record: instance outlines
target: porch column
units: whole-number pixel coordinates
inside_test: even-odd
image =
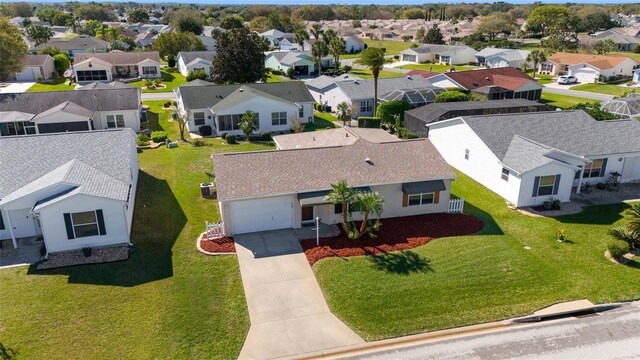
[[[8,209],[6,213],[7,215],[7,225],[9,228],[12,240],[12,243],[14,247],[14,249],[17,249],[17,241],[14,232],[12,224],[10,215]]]
[[[580,194],[581,184],[582,184],[584,169],[584,165],[583,167],[579,169],[580,174],[578,183],[576,191],[576,194]]]

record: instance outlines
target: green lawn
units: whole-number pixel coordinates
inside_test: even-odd
[[[278,75],[274,75],[270,73],[268,73],[267,76],[267,81],[265,82],[275,83],[280,82],[295,81],[284,76]]]
[[[134,248],[128,261],[109,264],[91,265],[39,272],[22,267],[0,271],[0,341],[3,346],[17,351],[19,359],[112,359],[116,358],[145,359],[237,358],[249,327],[249,320],[237,260],[232,256],[209,257],[199,254],[195,248],[195,239],[204,229],[205,221],[219,221],[217,202],[200,198],[199,183],[209,180],[205,173],[212,170],[210,156],[213,152],[273,149],[259,144],[228,145],[219,139],[205,139],[207,146],[195,147],[181,143],[177,149],[158,148],[139,153],[140,169],[132,236]],[[176,123],[168,123],[170,111],[160,110],[162,101],[151,102],[149,128],[167,130],[173,140],[178,134]]]
[[[357,68],[353,68],[349,73],[349,74],[363,78],[368,79],[374,77],[369,69]],[[402,73],[382,70],[379,74],[379,78],[385,78],[400,77],[404,76]]]
[[[315,131],[319,131],[338,127],[335,122],[338,120],[333,115],[328,113],[324,113],[314,112],[314,123],[310,124],[305,124],[304,132]]]
[[[535,79],[537,80],[539,84],[548,84],[554,82],[554,77],[553,75],[537,74],[536,75]],[[527,73],[531,76],[532,74],[532,72]]]
[[[367,341],[492,321],[524,315],[557,302],[586,298],[595,303],[632,300],[640,298],[640,264],[637,257],[632,267],[614,264],[602,256],[608,240],[607,229],[621,224],[621,213],[630,206],[622,204],[589,208],[582,214],[553,219],[527,217],[507,208],[503,199],[469,178],[459,173],[453,185],[453,195],[465,197],[465,212],[485,220],[485,226],[480,233],[470,236],[437,239],[413,250],[386,255],[324,260],[319,262],[314,269],[332,311]],[[560,228],[566,229],[568,243],[555,242],[555,233]],[[409,272],[397,271],[398,267]]]
[[[623,87],[615,85],[589,83],[591,84],[584,84],[571,87],[571,90],[575,90],[582,91],[605,94],[617,96],[621,96],[627,93],[633,92],[636,90],[632,88]]]
[[[362,39],[368,47],[373,47],[382,48],[386,49],[385,54],[388,55],[394,54],[398,54],[402,51],[410,48],[413,42],[394,41],[386,40],[380,40]],[[343,54],[339,57],[342,59],[359,58],[361,53],[355,53],[353,54]]]
[[[144,80],[139,80],[128,83],[130,85],[141,88],[143,93],[171,92],[175,88],[181,86],[187,82],[185,77],[181,74],[180,74],[176,68],[170,68],[162,67],[161,70],[162,83],[166,86],[163,88],[151,90],[145,88]]]
[[[41,92],[62,91],[70,91],[75,89],[76,84],[68,85],[68,78],[62,78],[48,83],[36,83],[26,91],[29,92]]]
[[[422,70],[435,72],[442,73],[447,71],[452,68],[454,68],[458,71],[474,70],[478,67],[465,65],[455,66],[439,64],[410,64],[408,65],[404,65],[400,68],[404,69],[417,70]]]
[[[547,93],[543,92],[542,94],[541,101],[546,104],[555,107],[565,109],[571,107],[580,103],[586,103],[597,102],[597,100],[568,96],[557,94]]]
[[[639,53],[629,52],[612,52],[611,55],[622,55],[628,57],[637,62],[640,62],[640,55]]]

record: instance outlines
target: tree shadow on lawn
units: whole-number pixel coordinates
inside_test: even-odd
[[[148,129],[152,131],[165,131],[165,130],[160,123],[160,114],[156,112],[149,110],[147,112],[147,122],[142,124],[141,125],[142,128]]]
[[[421,273],[434,272],[430,260],[412,251],[402,251],[398,253],[385,253],[367,256],[372,265],[375,269],[389,273],[404,275],[408,275],[411,273]]]
[[[556,217],[555,219],[562,223],[584,224],[603,225],[610,225],[625,217],[624,216],[624,212],[632,206],[626,203],[617,203],[619,204],[600,205],[592,206],[585,208],[582,212],[575,214]]]
[[[175,81],[175,76],[170,73],[166,71],[162,71],[161,74],[161,78],[163,82],[172,82],[174,79]]]
[[[11,348],[4,345],[0,342],[0,359],[3,360],[9,360],[16,359],[19,354],[19,352]]]
[[[32,264],[27,273],[31,275],[68,275],[68,283],[73,283],[118,286],[130,287],[168,278],[173,276],[172,249],[176,240],[187,222],[185,215],[167,182],[156,178],[140,170],[137,191],[131,238],[134,245],[130,251],[128,260],[112,263],[76,266],[56,269],[36,271],[36,266]]]

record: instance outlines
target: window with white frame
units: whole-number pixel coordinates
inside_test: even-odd
[[[510,173],[509,170],[503,167],[502,170],[501,175],[501,179],[508,182]]]
[[[143,65],[142,70],[143,75],[157,75],[157,67],[155,66],[144,66]]]
[[[470,151],[469,149],[465,149],[465,151],[464,156],[465,160],[469,160],[470,155]]]
[[[194,121],[194,125],[198,126],[206,124],[205,123],[205,116],[204,112],[194,112],[193,115]]]
[[[539,182],[537,191],[537,195],[540,196],[545,196],[554,194],[554,189],[556,177],[557,176],[554,175],[550,176],[542,176],[539,178]]]
[[[551,72],[553,68],[553,64],[551,63],[545,63],[541,64],[541,71],[544,72]]]
[[[595,159],[590,163],[585,165],[583,174],[583,178],[591,178],[600,177],[604,176],[603,171],[604,173],[604,159]]]
[[[408,206],[424,205],[429,204],[433,204],[434,202],[434,193],[421,193],[419,194],[414,194],[408,195],[408,200],[407,202]]]
[[[75,238],[78,238],[99,235],[99,229],[97,217],[95,211],[86,211],[88,212],[71,213],[71,219]]]
[[[373,110],[373,101],[371,100],[365,100],[360,102],[360,112],[372,112]]]
[[[239,124],[243,115],[244,114],[231,114],[229,115],[219,115],[218,120],[220,131],[224,131],[239,130]]]
[[[283,125],[287,125],[287,113],[285,112],[273,112],[272,115],[272,125],[274,126]]]
[[[120,114],[115,114],[117,115],[108,115],[106,116],[107,122],[107,128],[121,128],[125,127],[124,115]]]
[[[304,107],[301,106],[299,109],[299,116],[300,118],[304,118]]]

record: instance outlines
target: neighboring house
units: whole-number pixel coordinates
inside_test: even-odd
[[[118,245],[130,245],[130,238],[138,175],[138,164],[134,132],[129,129],[22,136],[0,138],[0,157],[3,162],[3,169],[0,173],[0,239],[11,239],[15,248],[19,247],[19,238],[43,237],[46,254],[85,248]],[[47,156],[33,156],[38,154]]]
[[[327,202],[324,197],[331,191],[331,185],[344,179],[352,187],[365,191],[377,192],[384,200],[382,217],[396,217],[432,213],[443,213],[448,211],[451,183],[456,176],[428,139],[382,142],[366,140],[376,135],[360,136],[350,145],[338,138],[334,144],[330,141],[323,147],[314,147],[311,139],[311,147],[257,152],[213,155],[218,200],[224,233],[228,236],[259,231],[287,228],[299,228],[306,224],[313,224],[317,216],[323,224],[336,224],[341,222],[341,207]],[[342,135],[343,129],[321,131],[316,134],[319,138],[332,137],[331,131]],[[303,133],[287,135],[294,137],[304,137],[300,144],[309,144],[309,136]],[[361,220],[361,214],[353,210],[354,220]]]
[[[520,98],[537,101],[541,99],[542,91],[543,86],[535,80],[517,69],[510,67],[501,68],[485,69],[443,73],[433,76],[427,79],[435,86],[445,88],[457,87],[483,96],[488,100],[509,99],[516,99]]]
[[[374,143],[380,143],[398,141],[398,138],[392,135],[388,132],[380,129],[370,128],[342,127],[319,132],[306,132],[298,133],[294,135],[290,134],[278,135],[272,137],[278,149],[286,150],[304,148],[317,148],[335,146],[345,146],[352,145],[361,139]]]
[[[270,83],[218,85],[196,80],[175,89],[177,108],[180,115],[188,117],[187,128],[189,132],[198,132],[200,127],[206,125],[211,126],[215,136],[227,133],[239,135],[243,134],[238,125],[244,113],[248,110],[255,112],[258,117],[259,128],[256,132],[288,132],[291,127],[291,119],[295,117],[300,119],[304,123],[313,122],[313,98],[302,81]]]
[[[619,51],[633,51],[640,43],[640,38],[636,37],[638,33],[638,29],[632,28],[634,35],[629,34],[623,29],[614,28],[593,34],[592,37],[598,41],[612,40],[615,45],[614,50]]]
[[[213,60],[215,55],[215,51],[184,51],[178,53],[177,60],[177,66],[179,71],[182,75],[186,77],[191,71],[199,70],[203,70],[207,75],[208,80],[211,76],[211,69]]]
[[[601,77],[610,78],[632,76],[633,68],[639,64],[626,56],[618,55],[601,55],[568,53],[558,52],[548,58],[546,62],[539,64],[538,70],[541,74],[562,75],[571,75],[576,77],[580,83],[593,83],[598,81]]]
[[[373,116],[374,92],[374,79],[359,79],[339,77],[332,78],[327,76],[322,76],[307,82],[307,86],[316,102],[330,106],[333,111],[337,110],[337,105],[342,102],[347,102],[352,108],[352,115],[355,119],[359,116]],[[444,88],[434,87],[431,83],[421,76],[409,76],[407,77],[385,78],[378,79],[378,103],[389,100],[407,100],[414,108],[434,102],[437,94],[446,90]]]
[[[276,39],[275,42],[279,48],[280,51],[310,51],[312,45],[310,40],[305,40],[303,43],[303,47],[301,50],[299,44],[294,41],[294,34],[286,33],[283,37]]]
[[[360,37],[354,35],[352,36],[344,36],[343,38],[345,41],[345,52],[348,53],[357,53],[363,51],[365,48],[365,44]]]
[[[315,66],[315,62],[310,52],[304,51],[274,51],[266,53],[265,62],[265,67],[272,69],[279,70],[286,73],[289,68],[293,68],[296,75],[308,76],[314,74],[316,70]],[[324,57],[322,60],[322,67],[330,67],[333,63],[332,58],[328,57]]]
[[[276,29],[272,29],[261,33],[259,33],[259,35],[266,38],[270,42],[270,46],[275,47],[279,46],[278,45],[277,40],[278,38],[282,38],[285,34],[285,33]]]
[[[158,51],[140,52],[114,52],[94,54],[93,53],[79,54],[75,58],[73,67],[75,79],[77,83],[84,83],[96,81],[105,82],[111,82],[119,78],[131,79],[132,78],[161,78],[160,65],[160,57]]]
[[[518,207],[539,205],[553,198],[564,202],[569,201],[573,186],[579,192],[582,185],[587,182],[594,184],[606,182],[612,173],[618,173],[622,182],[640,180],[640,122],[632,120],[597,121],[581,110],[477,116],[465,116],[429,124],[429,138],[451,166],[461,171]]]
[[[476,62],[480,65],[489,68],[493,68],[512,67],[521,69],[526,65],[527,68],[533,68],[533,63],[527,61],[526,59],[531,52],[526,50],[505,49],[488,47],[475,54]]]
[[[0,136],[29,135],[37,134],[65,132],[127,127],[136,132],[140,131],[141,92],[139,88],[126,85],[111,86],[106,84],[99,86],[92,85],[73,91],[43,92],[30,92],[11,94],[0,94]]]
[[[139,48],[148,49],[146,48],[151,48],[153,41],[157,38],[158,34],[151,32],[147,32],[139,34],[134,38],[135,45]]]
[[[22,71],[15,74],[14,79],[17,81],[31,81],[46,80],[51,78],[55,71],[54,59],[49,55],[25,55],[25,65]]]
[[[102,53],[106,52],[110,45],[108,42],[88,35],[81,35],[70,39],[52,39],[48,42],[41,44],[30,49],[31,53],[35,54],[39,51],[47,47],[56,47],[65,52],[72,60],[76,54],[87,53]]]
[[[484,101],[448,102],[434,103],[421,107],[409,110],[405,112],[404,121],[404,127],[421,137],[428,137],[428,129],[427,125],[436,122],[463,116],[494,114],[519,113],[528,112],[550,111],[550,107],[536,101],[527,100],[522,99],[512,99]]]
[[[474,55],[478,52],[474,49],[464,45],[443,45],[425,44],[414,48],[410,48],[401,52],[401,60],[404,61],[418,63],[430,63],[452,65],[461,65],[475,62],[475,58]]]

